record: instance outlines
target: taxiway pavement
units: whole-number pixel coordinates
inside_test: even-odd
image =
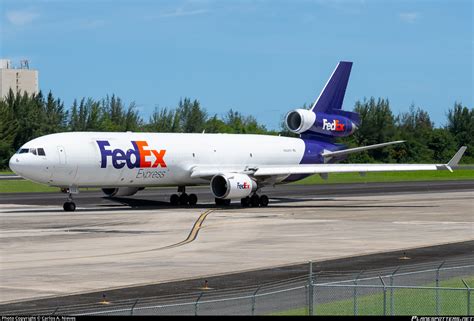
[[[0,251],[0,302],[5,303],[44,297],[59,296],[189,279],[204,278],[217,275],[279,267],[313,260],[318,262],[392,251],[408,251],[415,248],[450,243],[472,241],[474,233],[474,182],[428,183],[378,184],[325,185],[321,187],[292,186],[287,190],[282,187],[268,192],[272,202],[269,208],[241,208],[237,206],[223,209],[204,202],[193,208],[172,208],[156,197],[166,197],[152,190],[127,200],[111,200],[98,197],[96,192],[80,194],[83,199],[78,200],[78,210],[73,213],[64,213],[57,204],[58,196],[54,194],[13,196],[2,195],[0,207],[1,234]],[[205,201],[207,190],[196,189]]]

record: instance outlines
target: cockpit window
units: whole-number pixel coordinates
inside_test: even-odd
[[[46,156],[45,153],[44,148],[22,148],[17,151],[17,154],[22,154],[31,153],[34,155],[42,156]]]

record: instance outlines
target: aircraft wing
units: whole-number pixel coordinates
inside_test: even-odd
[[[401,171],[437,170],[447,169],[444,165],[428,164],[371,164],[320,164],[308,165],[304,164],[304,165],[280,167],[260,167],[253,175],[257,177],[260,176],[288,175],[295,174],[314,174],[337,173],[359,172],[357,173],[376,172]]]
[[[400,171],[442,170],[448,170],[452,172],[452,167],[457,166],[467,147],[463,145],[447,164],[307,164],[283,166],[262,166],[258,168],[253,175],[257,177],[260,176],[288,175],[293,174],[316,174],[354,172],[362,173],[371,172]]]
[[[310,164],[288,165],[275,165],[259,166],[255,168],[251,168],[242,166],[228,166],[215,168],[215,166],[196,166],[191,169],[191,178],[200,178],[209,179],[218,174],[226,172],[247,174],[254,177],[273,176],[282,176],[294,174],[316,174],[337,173],[358,172],[356,173],[377,172],[400,171],[444,170],[448,170],[452,172],[452,167],[457,166],[467,147],[463,146],[457,152],[449,162],[445,164]]]

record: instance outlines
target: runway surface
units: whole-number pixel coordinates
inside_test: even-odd
[[[328,267],[342,269],[371,267],[396,266],[401,253],[407,252],[414,262],[433,262],[448,258],[472,262],[474,181],[439,182],[302,186],[285,186],[267,190],[271,200],[271,208],[242,208],[235,206],[225,209],[215,207],[207,189],[195,188],[202,204],[191,208],[172,208],[165,202],[174,189],[150,189],[130,199],[112,200],[100,197],[98,192],[81,193],[77,198],[78,212],[65,214],[60,208],[64,194],[1,194],[0,217],[2,228],[0,248],[1,267],[0,301],[10,307],[16,302],[49,297],[63,297],[54,301],[67,300],[64,295],[86,293],[93,293],[75,297],[76,302],[96,300],[98,292],[117,293],[118,297],[126,297],[180,293],[196,288],[208,277],[212,287],[225,288],[284,278],[304,269],[304,265],[293,265],[311,260],[322,262],[330,260]],[[430,246],[456,242],[448,248],[415,253],[415,248]],[[353,259],[358,256],[395,251],[391,254],[381,254],[375,259]],[[225,274],[262,270],[266,272],[240,274],[237,278],[228,278]],[[155,285],[166,282],[172,286]]]
[[[299,201],[303,199],[324,196],[372,195],[377,194],[399,194],[417,192],[423,192],[474,190],[474,179],[461,181],[433,181],[411,182],[369,183],[335,184],[307,185],[281,185],[265,188],[261,190],[272,198],[272,203],[281,201],[290,202],[294,200]],[[79,207],[85,208],[123,205],[127,205],[133,208],[160,207],[169,207],[169,198],[171,194],[176,193],[176,187],[171,188],[156,188],[146,189],[133,196],[113,199],[105,197],[101,191],[86,191],[74,196],[74,200]],[[56,205],[60,210],[66,199],[66,194],[58,192],[51,193],[0,193],[0,204],[45,205]],[[214,202],[208,186],[188,187],[186,192],[198,194],[200,204],[205,203],[207,209]],[[239,205],[239,201],[234,201],[235,205]]]

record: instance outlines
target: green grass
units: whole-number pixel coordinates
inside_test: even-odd
[[[305,184],[309,185],[314,184],[355,183],[378,182],[418,181],[431,181],[454,180],[474,180],[474,170],[455,170],[454,173],[446,171],[428,171],[404,172],[368,173],[365,177],[361,177],[358,173],[348,173],[330,174],[328,181],[321,179],[319,175],[314,175],[293,184]],[[0,180],[0,193],[40,192],[51,192],[58,191],[58,188],[50,187],[25,180]],[[12,172],[0,172],[6,174]]]
[[[57,187],[52,187],[41,184],[36,183],[26,180],[0,180],[0,193],[17,193],[40,192],[57,192],[61,190]],[[93,190],[99,190],[96,188],[85,188],[80,191]]]
[[[0,180],[0,193],[9,193],[32,192],[56,192],[60,189],[56,187],[51,187],[44,185],[25,180]]]
[[[314,185],[312,184],[355,183],[382,182],[416,181],[424,181],[461,180],[474,180],[474,170],[468,170],[464,169],[462,170],[456,170],[452,173],[448,171],[425,171],[403,172],[376,172],[368,173],[364,176],[362,176],[357,173],[336,173],[330,174],[327,180],[322,179],[319,175],[313,175],[293,184]]]
[[[436,310],[435,302],[436,291],[433,289],[394,289],[394,315],[436,315]],[[467,315],[467,291],[439,290],[440,306],[440,313],[443,315]],[[317,304],[314,308],[314,315],[354,315],[354,300],[351,298],[321,304]],[[363,315],[383,315],[383,292],[375,294],[359,296],[357,300],[358,314]],[[439,283],[441,287],[466,289],[460,278],[453,278]],[[300,308],[287,310],[277,313],[277,315],[308,315],[308,307]],[[352,287],[346,288],[324,288],[324,292],[332,291],[336,292],[350,293],[354,292]],[[386,313],[390,316],[390,290],[386,291]],[[474,276],[463,278],[471,288],[474,287]],[[474,311],[474,300],[471,300],[471,311]],[[434,286],[433,282],[424,286]],[[317,287],[315,294],[317,298]]]

